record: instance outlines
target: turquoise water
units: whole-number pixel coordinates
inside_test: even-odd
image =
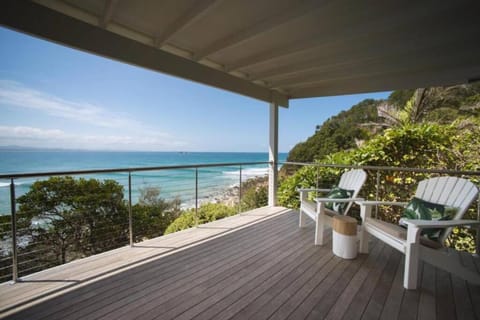
[[[66,171],[119,168],[126,169],[130,168],[218,163],[258,162],[268,161],[268,153],[171,152],[107,152],[85,151],[16,151],[0,151],[0,174]],[[142,188],[152,187],[159,188],[162,198],[171,199],[175,197],[180,197],[185,207],[191,206],[195,198],[195,169],[176,170],[164,170],[132,173],[132,201],[136,202]],[[222,167],[202,168],[198,169],[198,185],[199,198],[204,199],[218,196],[231,186],[238,185],[240,178],[240,166],[223,166]],[[9,189],[10,181],[0,178],[0,214],[10,214],[10,196]],[[109,174],[84,175],[85,178],[112,179],[124,185],[127,200],[128,180],[128,172],[123,172]],[[264,176],[267,171],[267,165],[248,165],[242,167],[242,182],[251,177]],[[32,183],[41,178],[16,179],[16,195],[19,196],[28,191]],[[280,162],[286,160],[287,153],[283,153],[279,155]]]

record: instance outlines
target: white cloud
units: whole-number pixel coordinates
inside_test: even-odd
[[[5,80],[0,80],[0,104],[20,108],[37,110],[45,113],[51,116],[69,119],[101,127],[109,128],[140,127],[141,123],[131,119],[127,116],[114,113],[92,104],[70,101],[36,90],[25,87],[16,82]]]
[[[45,129],[32,127],[16,126],[0,126],[0,145],[13,145],[34,147],[47,148],[90,149],[88,150],[127,150],[134,151],[149,150],[153,151],[172,150],[177,150],[186,146],[183,142],[167,139],[160,135],[142,135],[138,136],[130,135],[88,135],[70,134],[58,129]]]
[[[10,145],[85,149],[112,150],[177,150],[186,147],[186,143],[175,139],[173,135],[160,131],[134,119],[128,115],[111,112],[101,107],[90,104],[66,100],[49,94],[25,87],[16,82],[5,80],[0,80],[0,108],[2,105],[17,108],[35,110],[56,118],[70,119],[75,122],[84,123],[102,128],[102,132],[109,132],[105,134],[91,134],[92,130],[87,134],[70,133],[54,128],[41,128],[25,126],[0,126],[0,145]]]
[[[48,139],[56,139],[59,137],[64,136],[64,133],[60,130],[56,129],[48,130],[43,129],[28,127],[18,126],[16,127],[0,126],[0,138],[17,138],[37,140]]]

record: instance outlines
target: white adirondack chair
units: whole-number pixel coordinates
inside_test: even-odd
[[[472,220],[460,220],[478,194],[478,188],[471,182],[465,179],[454,177],[437,177],[424,180],[420,182],[416,191],[415,197],[429,202],[443,205],[457,209],[456,213],[452,220],[437,221],[404,219],[407,229],[394,224],[388,223],[371,217],[372,207],[379,205],[399,205],[405,207],[407,203],[399,202],[359,201],[363,223],[360,234],[360,253],[368,253],[368,234],[372,235],[405,254],[404,285],[406,289],[417,289],[419,263],[420,259],[442,269],[455,274],[472,283],[480,284],[480,274],[464,267],[457,256],[442,245],[454,226],[474,226],[479,231],[480,221]],[[438,242],[426,238],[421,235],[421,229],[434,228],[445,229],[441,232]],[[478,252],[478,240],[477,242],[477,254]]]
[[[366,179],[367,175],[365,171],[361,169],[355,169],[343,173],[340,179],[338,186],[340,188],[353,191],[352,197],[343,199],[317,198],[313,201],[308,201],[308,192],[316,191],[325,193],[330,191],[332,189],[317,189],[313,188],[303,189],[299,189],[301,203],[299,213],[299,228],[305,227],[306,224],[305,217],[309,217],[314,220],[316,224],[315,229],[315,245],[323,245],[324,241],[323,231],[326,225],[331,226],[332,216],[339,214],[338,212],[325,208],[325,203],[329,202],[340,203],[348,203],[343,213],[346,216],[354,201],[364,200],[361,198],[357,198],[358,194]]]

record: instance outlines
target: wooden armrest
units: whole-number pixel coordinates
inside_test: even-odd
[[[459,226],[472,226],[476,225],[476,226],[480,225],[480,221],[474,220],[444,220],[440,221],[408,219],[401,219],[401,222],[405,224],[414,226],[420,228],[445,228]]]
[[[355,201],[362,201],[365,199],[361,198],[341,198],[337,199],[327,198],[315,198],[314,200],[317,202],[328,202],[341,203],[345,203]]]
[[[326,192],[331,191],[331,189],[325,189],[309,188],[300,188],[296,190],[299,192],[311,192],[311,191]]]
[[[409,203],[407,202],[400,202],[382,201],[356,201],[357,204],[363,206],[373,206],[377,205],[396,206],[400,206],[404,207]]]

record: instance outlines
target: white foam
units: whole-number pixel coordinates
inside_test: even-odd
[[[250,178],[253,177],[260,177],[264,176],[268,174],[268,168],[252,168],[248,169],[242,170],[242,177]]]
[[[267,175],[268,173],[268,168],[250,168],[248,169],[242,169],[242,180],[243,180],[256,177],[262,177]],[[223,174],[229,176],[234,177],[238,177],[240,172],[239,170],[235,171],[224,171]]]
[[[0,182],[0,188],[4,187],[8,187],[10,186],[10,182]],[[17,186],[30,184],[33,182],[15,182],[15,186]]]

